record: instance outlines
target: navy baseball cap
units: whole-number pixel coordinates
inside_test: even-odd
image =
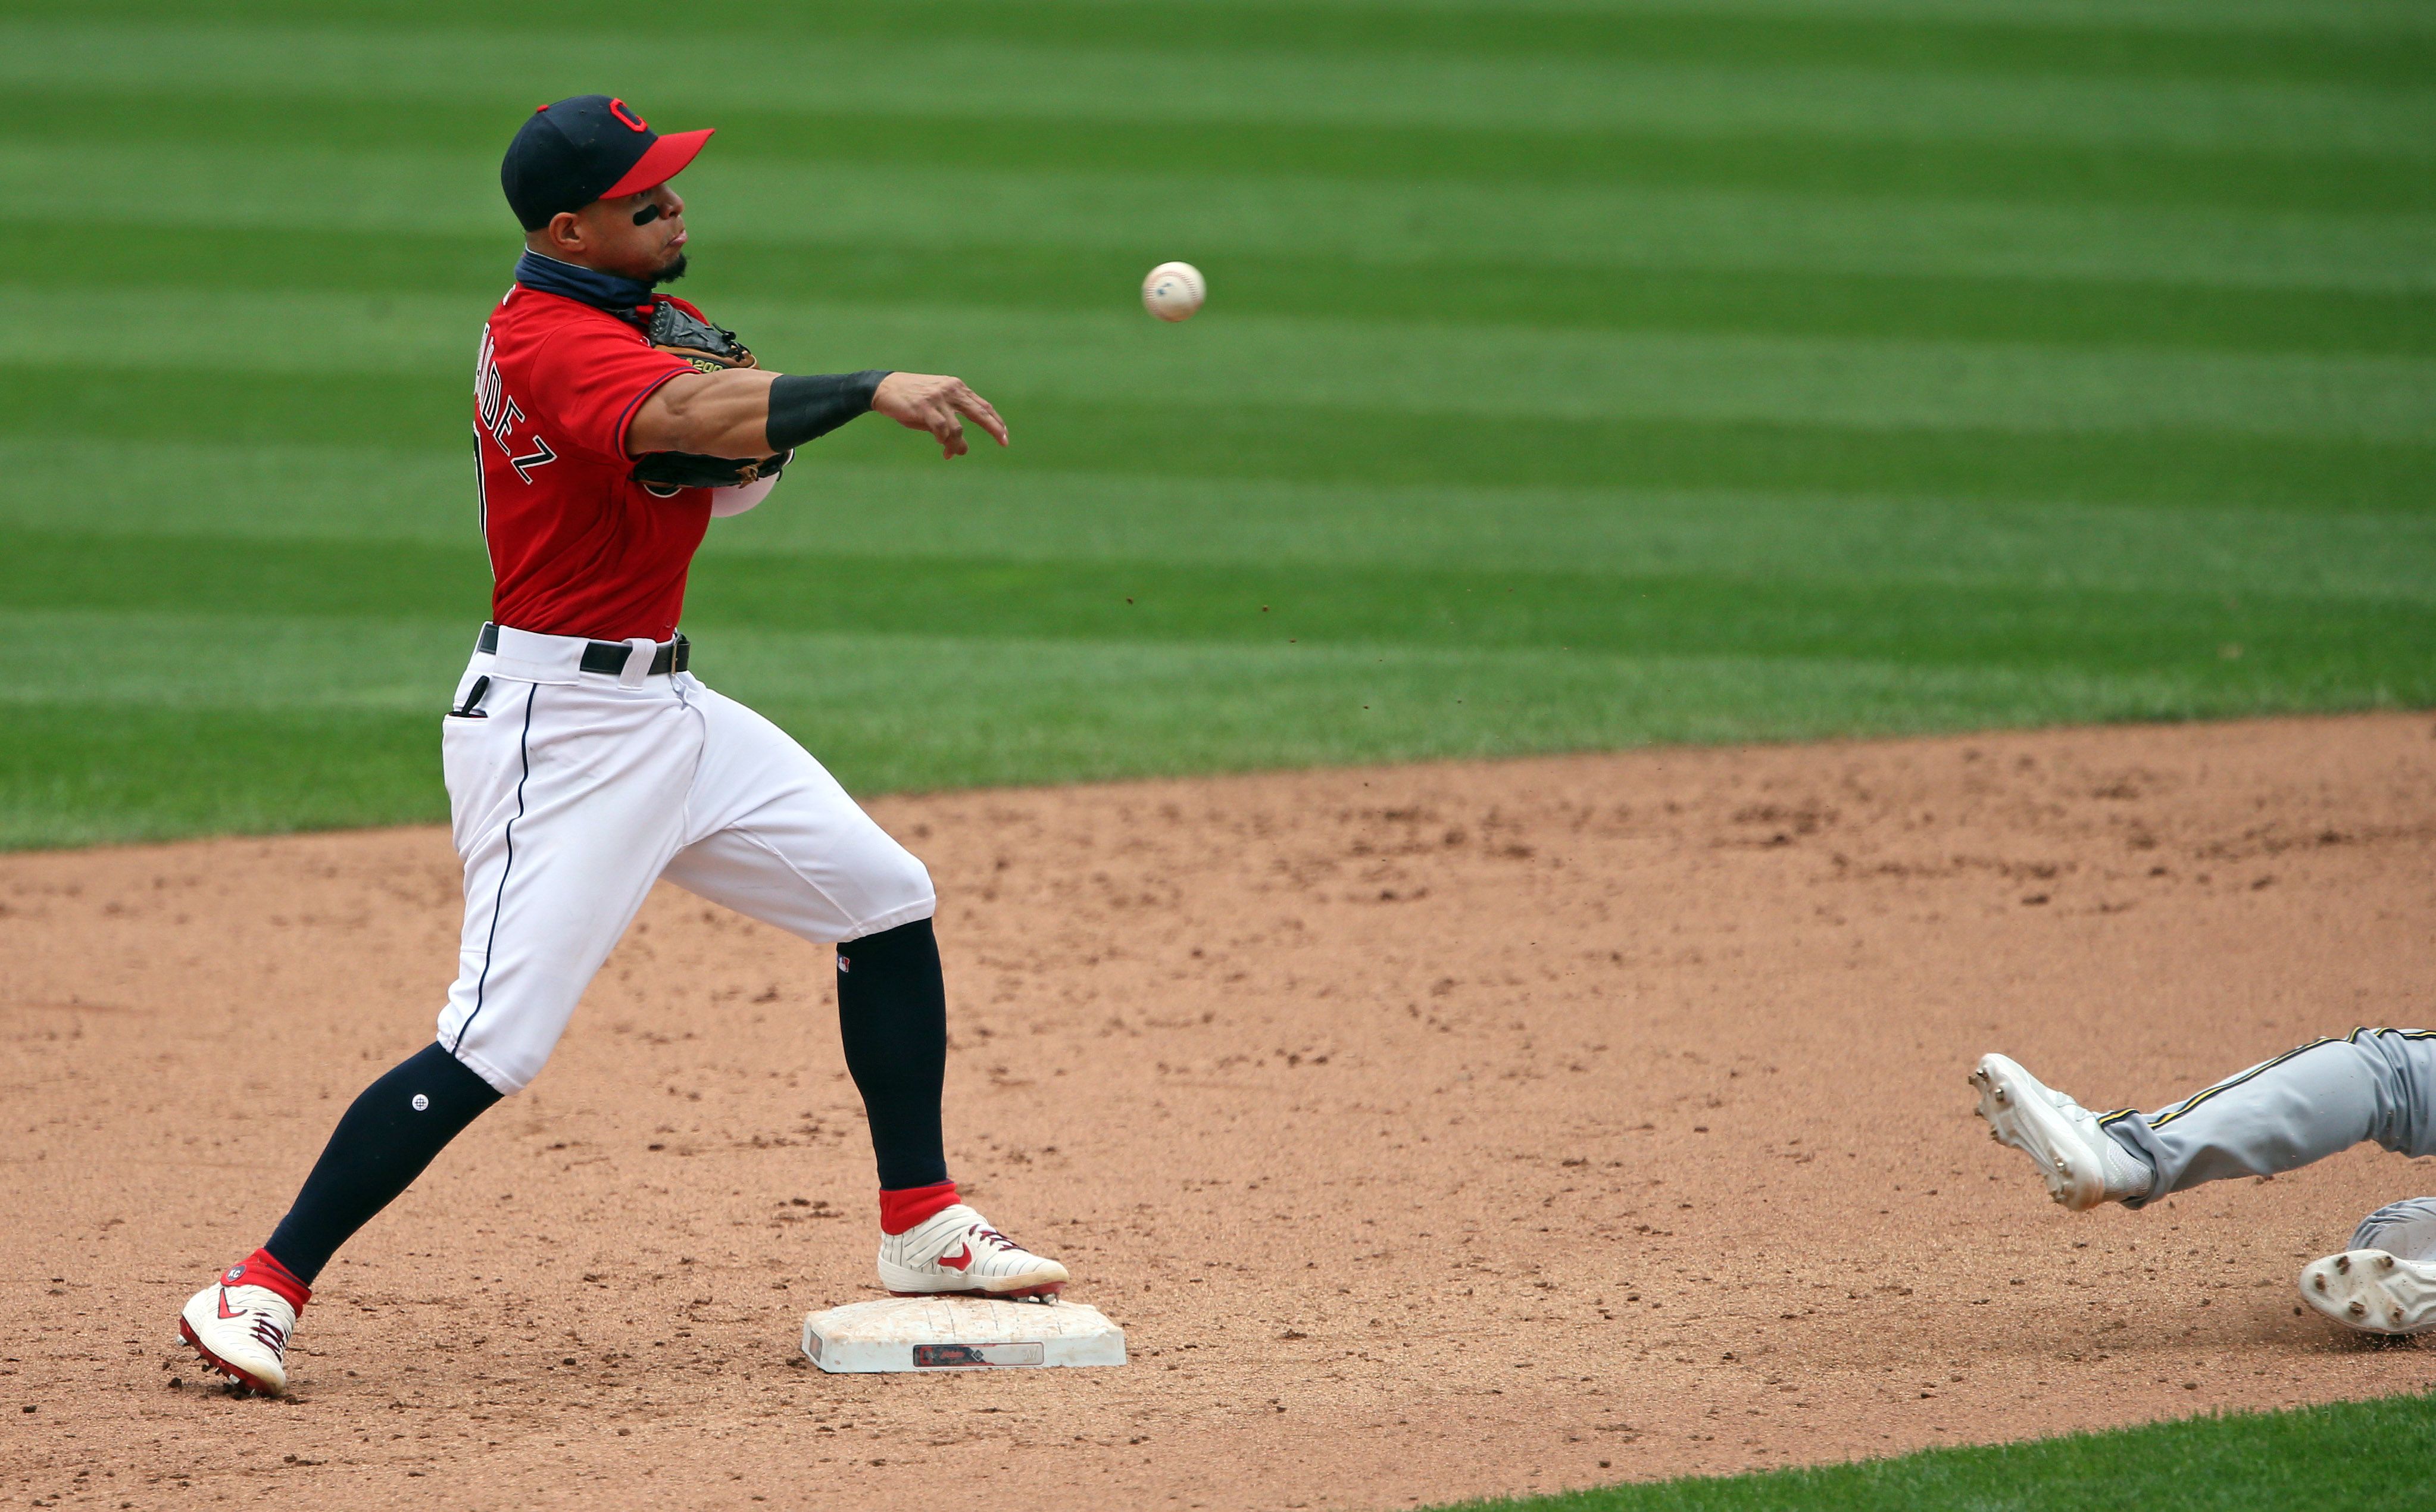
[[[557,213],[575,211],[595,200],[636,193],[671,179],[693,160],[714,129],[660,134],[620,99],[591,94],[539,106],[519,130],[501,163],[501,182],[508,201],[526,230],[540,229]]]

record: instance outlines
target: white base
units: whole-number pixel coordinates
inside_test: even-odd
[[[883,1299],[852,1304],[807,1315],[802,1335],[802,1351],[817,1366],[830,1373],[868,1373],[998,1367],[1117,1365],[1126,1363],[1122,1330],[1088,1304],[941,1296]]]

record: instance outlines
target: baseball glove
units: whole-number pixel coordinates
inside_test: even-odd
[[[638,458],[629,477],[656,494],[669,495],[680,489],[736,487],[776,477],[792,457],[792,451],[757,460],[722,458],[671,451],[646,454]],[[710,325],[666,300],[657,300],[645,336],[654,349],[679,357],[703,374],[757,367],[757,360],[732,331]]]

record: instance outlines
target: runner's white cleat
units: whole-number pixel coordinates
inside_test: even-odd
[[[179,1330],[185,1342],[196,1349],[206,1365],[262,1394],[283,1396],[288,1383],[283,1353],[297,1322],[297,1308],[276,1290],[245,1281],[246,1265],[238,1265],[193,1296],[182,1311]]]
[[[952,1295],[1006,1298],[1051,1298],[1070,1279],[1063,1264],[1032,1253],[988,1225],[986,1220],[970,1207],[958,1202],[899,1235],[882,1235],[877,1263],[882,1286],[896,1296]]]
[[[2302,1298],[2321,1313],[2348,1328],[2373,1333],[2394,1335],[2420,1333],[2436,1327],[2436,1264],[2402,1260],[2383,1250],[2363,1249],[2324,1257],[2304,1267],[2297,1278]]]
[[[2045,1086],[2011,1059],[1993,1052],[1984,1056],[1969,1081],[1980,1092],[1977,1113],[1991,1124],[1991,1138],[2027,1154],[2041,1171],[2053,1200],[2072,1210],[2085,1210],[2102,1202],[2144,1195],[2154,1181],[2153,1173],[2103,1132],[2096,1116],[2069,1097]]]

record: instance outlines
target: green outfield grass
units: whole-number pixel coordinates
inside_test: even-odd
[[[534,102],[593,88],[629,96],[661,126],[723,129],[687,176],[697,298],[781,368],[917,367],[966,374],[1010,415],[1016,447],[944,465],[922,441],[870,420],[813,447],[768,506],[712,530],[687,616],[703,674],[778,717],[860,791],[1421,756],[2436,704],[2436,10],[2391,0],[952,0],[924,7],[733,3],[687,12],[633,0],[563,9],[462,0],[97,0],[0,9],[0,189],[15,208],[0,334],[0,846],[442,818],[436,723],[487,597],[466,431],[474,334],[516,250],[495,174],[502,144]],[[1174,256],[1209,273],[1209,309],[1177,328],[1138,311],[1140,272]]]
[[[2036,1512],[2046,1508],[2080,1512],[2338,1512],[2420,1504],[2436,1489],[2436,1399],[2422,1396],[2333,1404],[2280,1413],[2226,1415],[2020,1444],[1943,1449],[1862,1464],[1613,1486],[1558,1496],[1472,1503],[1444,1512]]]

